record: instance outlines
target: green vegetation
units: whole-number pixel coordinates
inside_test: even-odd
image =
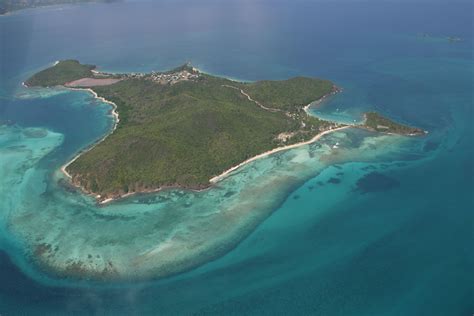
[[[181,186],[198,189],[209,185],[209,179],[234,165],[260,153],[282,145],[284,142],[277,140],[278,134],[287,132],[296,134],[288,142],[295,142],[313,137],[327,123],[306,117],[308,125],[301,127],[302,118],[291,118],[284,114],[266,111],[244,97],[238,91],[222,86],[229,81],[205,75],[199,82],[183,82],[173,85],[158,85],[153,82],[141,79],[130,79],[110,86],[93,88],[98,94],[117,104],[121,121],[116,131],[103,142],[77,160],[68,169],[77,181],[88,190],[106,195],[169,186]]]
[[[369,112],[365,114],[366,120],[364,126],[370,129],[378,132],[398,134],[405,135],[423,135],[425,132],[421,129],[408,126],[397,123],[387,118],[386,118],[375,112]]]
[[[319,79],[299,78],[286,81],[246,84],[199,73],[193,80],[183,80],[176,83],[163,84],[153,80],[153,75],[138,74],[121,76],[120,82],[106,86],[92,87],[97,94],[116,104],[120,119],[117,129],[102,142],[81,156],[67,168],[75,183],[91,193],[100,194],[102,199],[119,196],[129,192],[152,190],[161,187],[182,187],[198,189],[209,186],[209,179],[253,156],[280,146],[310,139],[333,124],[307,115],[300,105],[306,104],[332,92],[333,84]],[[33,85],[50,86],[90,76],[91,66],[81,65],[74,61],[65,61],[34,76],[27,83]],[[259,105],[241,93],[240,88],[251,91],[258,97]],[[183,71],[193,71],[192,67],[184,66],[165,73],[172,77]],[[268,110],[260,105],[279,108],[286,111]],[[297,100],[294,107],[291,106],[291,95]],[[271,95],[276,88],[280,97]]]
[[[67,167],[74,183],[88,192],[100,195],[100,199],[115,198],[131,192],[142,192],[168,187],[180,187],[198,189],[208,187],[211,178],[251,157],[275,148],[311,139],[322,131],[342,125],[325,121],[309,116],[302,107],[327,95],[334,93],[338,90],[330,81],[300,77],[282,81],[261,81],[253,83],[242,83],[200,73],[188,64],[167,72],[146,74],[132,74],[112,75],[120,82],[91,87],[100,96],[115,103],[120,117],[120,122],[114,132]],[[109,74],[90,72],[95,66],[83,65],[76,61],[68,60],[40,72],[27,81],[27,85],[46,86],[59,85],[86,77],[111,78]],[[376,131],[405,134],[422,134],[421,130],[401,125],[382,117],[376,113],[367,113],[365,127]]]
[[[88,77],[93,77],[93,74],[91,70],[95,69],[95,65],[85,65],[81,64],[76,60],[65,60],[59,62],[54,66],[41,71],[30,78],[25,82],[26,85],[31,86],[36,86],[49,87],[54,86],[63,85],[68,82]]]
[[[251,96],[253,99],[260,102],[268,107],[281,109],[287,111],[293,111],[297,107],[303,107],[323,97],[335,89],[334,84],[327,80],[308,80],[308,78],[302,77],[298,77],[287,80],[281,81],[260,81],[252,83],[243,83],[238,86]]]

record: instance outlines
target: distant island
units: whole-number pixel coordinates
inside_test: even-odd
[[[306,113],[308,105],[340,91],[331,81],[313,78],[300,77],[279,81],[260,81],[249,83],[238,82],[206,74],[187,64],[167,72],[111,74],[96,71],[94,65],[85,65],[75,60],[64,60],[32,76],[24,84],[29,87],[47,87],[62,86],[74,89],[85,89],[112,105],[116,123],[114,129],[109,135],[78,155],[62,169],[75,186],[96,197],[99,202],[105,202],[139,192],[151,192],[166,188],[205,189],[233,170],[245,163],[275,152],[313,142],[326,133],[351,126],[319,119]],[[381,132],[413,136],[425,134],[423,130],[399,124],[372,112],[365,114],[365,123],[355,126]]]
[[[428,33],[418,33],[417,36],[421,39],[429,39],[433,40],[446,41],[452,43],[456,43],[465,41],[461,38],[456,36],[438,36],[432,35]]]
[[[72,4],[90,2],[112,2],[116,0],[0,0],[0,15],[2,15],[14,11],[30,8],[46,6],[64,4]]]

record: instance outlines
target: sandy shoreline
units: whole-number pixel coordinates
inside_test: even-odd
[[[73,177],[68,173],[66,169],[70,165],[75,161],[83,154],[89,151],[104,140],[115,131],[119,122],[119,115],[117,111],[117,107],[115,103],[106,99],[102,97],[98,96],[98,94],[90,88],[78,88],[66,87],[67,89],[72,90],[81,91],[85,91],[89,92],[97,99],[112,106],[112,110],[111,112],[114,119],[114,125],[111,131],[104,136],[104,137],[90,145],[88,148],[82,151],[78,154],[71,160],[62,166],[60,169],[63,174],[70,179]]]
[[[228,169],[222,173],[210,179],[211,184],[218,182],[237,169],[251,162],[256,160],[278,152],[283,151],[305,145],[310,144],[316,141],[325,135],[333,132],[347,128],[352,127],[350,124],[343,126],[324,131],[316,135],[310,140],[281,147],[276,148],[271,150],[255,156],[248,159],[239,164]],[[342,90],[334,85],[333,87],[333,91],[325,95],[319,99],[305,106],[303,109],[308,115],[312,115],[307,111],[310,107],[319,105],[328,97],[338,93]],[[259,106],[268,110],[274,110],[265,107],[254,100],[250,96],[240,89],[231,86],[227,86],[238,90],[250,100],[254,102]]]
[[[343,126],[324,131],[318,134],[308,141],[297,143],[290,145],[276,148],[271,150],[255,156],[246,160],[239,164],[228,169],[222,173],[214,177],[209,180],[210,184],[208,187],[201,189],[194,189],[186,188],[178,186],[171,186],[161,187],[154,189],[127,193],[118,197],[113,197],[98,201],[98,204],[103,205],[124,198],[139,194],[156,193],[168,189],[179,189],[192,191],[197,192],[201,192],[210,189],[213,185],[222,180],[234,171],[253,161],[260,159],[279,152],[284,151],[306,145],[310,144],[318,140],[325,135],[341,130],[352,127],[354,127],[350,125]],[[74,160],[69,163],[71,163],[80,156],[78,155]],[[101,197],[96,197],[99,199]]]
[[[255,156],[248,159],[239,164],[228,169],[222,173],[214,177],[209,180],[210,184],[208,187],[201,189],[194,189],[186,188],[178,186],[173,186],[161,187],[154,189],[127,193],[118,197],[112,198],[108,198],[104,200],[97,202],[101,205],[107,204],[116,200],[132,196],[136,194],[156,193],[166,189],[180,189],[192,191],[197,192],[201,192],[210,189],[213,185],[222,180],[234,171],[247,164],[254,161],[282,151],[284,151],[306,145],[310,144],[318,140],[322,137],[333,132],[353,127],[354,126],[348,125],[343,126],[324,131],[318,134],[308,141],[297,143],[290,145],[276,148],[271,150]]]
[[[164,190],[171,190],[171,189],[188,191],[197,192],[202,192],[208,190],[212,187],[212,184],[202,189],[195,189],[182,187],[177,185],[175,186],[169,186],[159,187],[155,189],[146,190],[134,192],[130,192],[119,196],[120,197],[113,197],[102,200],[98,198],[98,204],[100,205],[104,205],[117,200],[140,194],[144,194],[157,193]]]
[[[276,148],[253,157],[248,159],[245,161],[237,165],[230,168],[219,175],[214,177],[209,180],[213,184],[221,180],[234,171],[239,168],[251,162],[265,157],[278,152],[285,151],[289,149],[296,148],[301,146],[310,144],[318,140],[325,135],[336,131],[345,129],[351,127],[353,127],[349,125],[343,126],[324,131],[318,134],[311,139],[310,140],[281,147]]]
[[[305,106],[303,109],[308,115],[311,115],[308,111],[311,107],[319,105],[329,97],[334,95],[342,91],[343,90],[335,85],[333,87],[333,91],[328,94],[325,95],[319,99]]]
[[[114,118],[114,125],[111,131],[99,140],[93,143],[85,149],[80,152],[69,161],[60,168],[60,171],[68,178],[72,181],[72,176],[66,171],[67,167],[73,163],[81,156],[91,150],[96,146],[102,142],[115,131],[118,125],[119,121],[119,115],[117,111],[117,107],[115,103],[111,101],[99,96],[95,91],[90,88],[76,88],[64,86],[69,90],[86,91],[90,93],[97,99],[112,106],[112,115]],[[114,197],[101,200],[101,196],[89,192],[79,185],[75,184],[71,182],[72,185],[82,190],[86,194],[94,196],[97,201],[99,205],[104,205],[113,201],[131,196],[137,194],[155,193],[161,191],[165,189],[180,188],[179,186],[161,187],[155,189],[147,190],[136,192],[132,192],[122,195],[118,197]],[[190,189],[185,189],[198,192],[203,191],[209,189],[209,187],[200,190]]]

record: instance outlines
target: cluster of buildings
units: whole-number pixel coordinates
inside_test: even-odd
[[[161,72],[141,73],[129,73],[121,75],[121,79],[143,79],[152,81],[159,84],[169,84],[171,85],[183,81],[197,80],[200,76],[199,70],[191,66],[188,62],[186,65],[176,69],[171,72]],[[94,73],[99,74],[99,71]]]
[[[187,70],[182,70],[182,71],[171,73],[158,73],[152,72],[150,76],[147,77],[148,80],[151,80],[157,83],[162,84],[172,84],[170,85],[177,83],[181,81],[195,80],[199,78],[199,73],[195,72],[191,72]]]
[[[137,79],[144,78],[146,74],[142,73],[128,73],[123,75],[128,79]]]

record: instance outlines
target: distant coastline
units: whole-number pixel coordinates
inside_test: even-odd
[[[21,1],[15,0],[1,0],[3,1],[0,5],[0,16],[7,16],[23,10],[30,9],[35,9],[48,7],[52,7],[64,5],[75,5],[87,3],[106,3],[115,0],[52,0],[44,1],[40,2],[32,0],[25,0]]]

